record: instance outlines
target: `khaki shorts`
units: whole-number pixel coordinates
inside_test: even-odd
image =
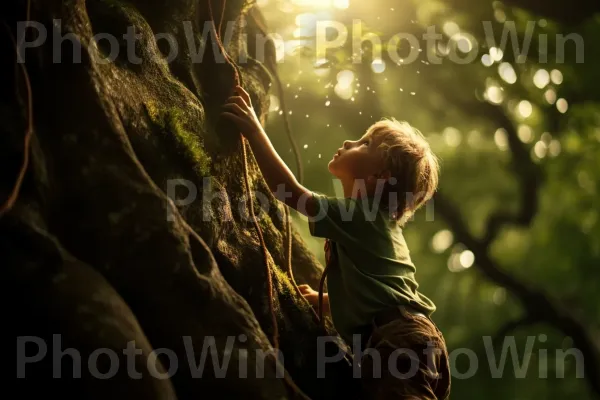
[[[430,318],[409,313],[405,308],[401,307],[401,317],[379,326],[373,322],[373,330],[367,343],[366,348],[361,357],[361,376],[362,398],[371,400],[380,399],[416,400],[431,399],[442,400],[447,399],[450,393],[450,373],[448,353],[443,335]]]

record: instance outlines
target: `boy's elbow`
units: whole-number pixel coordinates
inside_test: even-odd
[[[274,193],[277,198],[288,206],[305,215],[307,215],[311,208],[310,204],[312,197],[312,192],[311,192],[299,184],[296,184],[283,190],[280,188]]]

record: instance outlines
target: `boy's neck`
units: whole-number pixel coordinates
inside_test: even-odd
[[[356,180],[352,179],[343,180],[342,178],[341,182],[344,196],[344,198],[351,198],[355,199],[363,197],[371,197],[372,194],[369,189],[364,184],[362,187],[360,186],[355,190],[354,186]]]

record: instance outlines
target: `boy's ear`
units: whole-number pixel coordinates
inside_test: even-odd
[[[391,171],[387,170],[385,170],[377,174],[369,175],[366,179],[370,182],[374,182],[380,179],[389,180],[389,179],[391,176]]]

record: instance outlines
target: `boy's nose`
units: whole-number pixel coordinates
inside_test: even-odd
[[[352,142],[348,140],[345,140],[343,143],[343,147],[346,149],[350,147]]]

